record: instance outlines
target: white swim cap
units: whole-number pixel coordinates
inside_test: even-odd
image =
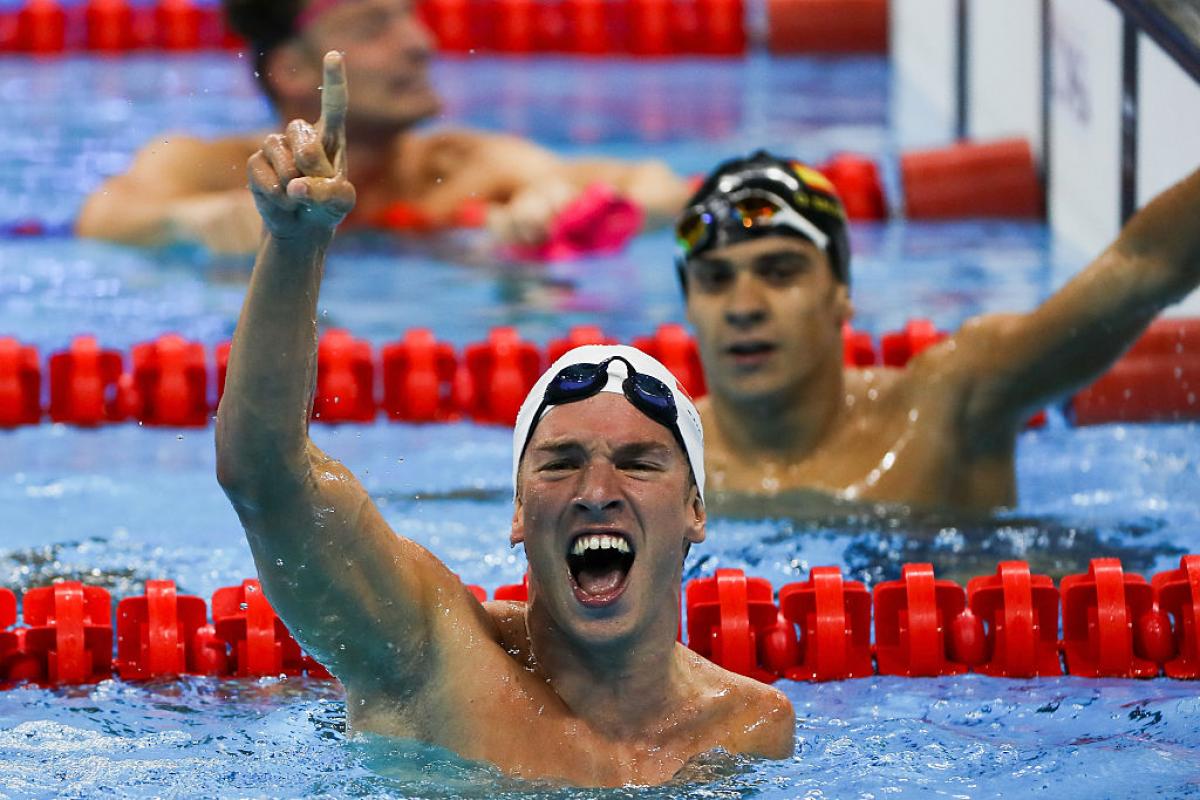
[[[673,374],[660,362],[642,351],[626,345],[585,345],[571,350],[555,361],[534,385],[522,403],[515,425],[513,437],[513,485],[515,494],[519,467],[523,449],[534,425],[539,420],[534,418],[552,380],[564,368],[579,364],[597,364],[615,357],[626,359],[636,372],[652,376],[663,382],[671,392],[677,412],[677,426],[683,442],[700,497],[703,502],[705,484],[703,430],[699,415],[694,404]],[[608,379],[602,390],[624,395],[622,384],[628,373],[626,364],[619,360],[613,360],[607,367]]]

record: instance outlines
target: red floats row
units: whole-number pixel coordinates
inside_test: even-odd
[[[219,3],[200,3],[189,0],[160,0],[152,5],[131,3],[126,0],[89,0],[81,4],[65,4],[52,0],[29,0],[16,12],[0,13],[0,51],[19,52],[47,55],[79,50],[107,53],[120,53],[144,49],[179,51],[240,46],[240,41],[226,28]]]
[[[329,672],[302,651],[265,598],[257,580],[246,580],[240,585],[218,589],[212,597],[212,623],[203,598],[178,594],[172,580],[149,580],[144,595],[121,600],[116,609],[116,658],[113,654],[113,625],[108,591],[71,581],[26,591],[23,598],[23,626],[10,629],[17,621],[15,596],[8,589],[0,589],[0,684],[27,681],[44,685],[90,683],[112,677],[114,673],[126,680],[142,680],[187,674],[248,677],[307,674],[313,677],[330,678]]]
[[[626,53],[639,56],[663,56],[677,54],[738,55],[746,50],[743,0],[422,0],[418,10],[444,52],[558,53],[601,54]],[[178,51],[241,45],[225,28],[218,3],[187,0],[160,0],[156,6],[132,4],[126,0],[89,0],[81,5],[49,0],[27,0],[22,8],[0,20],[0,47],[10,51],[50,54],[79,49],[116,53],[152,47]],[[888,41],[888,0],[768,0],[768,48],[778,53],[885,53]]]
[[[691,581],[686,588],[688,647],[731,671],[769,682],[779,678],[825,681],[869,676],[873,674],[926,677],[976,672],[997,677],[1025,678],[1066,674],[1084,677],[1151,678],[1161,674],[1178,679],[1200,679],[1200,556],[1183,556],[1179,568],[1155,575],[1150,582],[1138,575],[1124,573],[1118,559],[1094,558],[1087,573],[1064,577],[1057,589],[1049,576],[1032,575],[1027,562],[1002,562],[995,575],[970,579],[966,590],[951,581],[937,579],[931,564],[906,564],[899,580],[881,583],[870,593],[862,583],[844,580],[837,567],[815,567],[807,582],[784,585],[775,601],[766,579],[747,577],[738,570],[718,570],[715,577]]]
[[[433,422],[464,418],[492,424],[513,424],[522,399],[548,363],[576,345],[612,343],[597,327],[580,325],[563,338],[549,343],[546,354],[511,328],[495,328],[486,341],[466,346],[460,358],[451,345],[437,341],[427,329],[413,329],[401,340],[383,346],[379,363],[370,344],[342,330],[330,330],[321,337],[318,348],[318,375],[312,418],[326,422],[373,422],[381,409],[393,420]],[[78,336],[68,349],[50,356],[48,417],[54,422],[91,426],[134,419],[148,425],[195,427],[207,425],[214,409],[208,398],[209,369],[204,346],[171,334],[133,348],[129,372],[122,352],[101,348],[93,336]],[[41,400],[42,373],[36,349],[9,338],[0,338],[0,428],[39,423],[43,415]],[[695,397],[706,393],[695,343],[680,325],[663,325],[654,336],[635,339],[634,344],[667,364]],[[218,401],[224,388],[230,343],[215,348]],[[376,400],[376,375],[382,375],[383,400]]]
[[[769,582],[729,568],[686,584],[687,646],[726,669],[767,682],[779,679],[826,681],[881,675],[928,677],[974,672],[997,677],[1027,678],[1067,674],[1084,677],[1200,679],[1200,555],[1181,557],[1179,568],[1154,575],[1151,580],[1124,572],[1118,559],[1094,558],[1087,573],[1064,577],[1057,588],[1048,576],[1034,575],[1025,561],[1002,562],[994,575],[970,579],[966,588],[936,577],[931,564],[905,564],[899,580],[879,583],[871,593],[861,582],[845,580],[837,567],[814,567],[807,581],[783,585],[776,596]],[[22,681],[46,685],[91,683],[117,675],[126,680],[147,680],[188,674],[247,677],[298,675],[329,679],[329,673],[303,651],[271,607],[255,579],[214,592],[211,623],[203,598],[178,594],[170,580],[150,580],[143,595],[122,599],[116,608],[116,658],[110,596],[106,590],[70,581],[26,591],[23,600],[23,626],[17,628],[16,596],[0,588],[0,688]],[[529,585],[525,582],[496,588],[494,600],[527,601]],[[465,588],[482,603],[487,597],[481,586]]]
[[[441,53],[496,52],[516,54],[541,53],[568,53],[590,55],[625,53],[641,56],[663,56],[675,54],[741,55],[746,49],[743,0],[423,0],[418,11],[433,33]]]
[[[402,340],[383,345],[378,360],[372,345],[342,330],[329,330],[320,338],[313,419],[329,423],[372,422],[381,411],[394,421],[439,422],[461,419],[493,424],[513,424],[522,400],[544,368],[573,346],[610,343],[614,341],[596,326],[578,326],[543,348],[521,338],[514,328],[494,328],[487,340],[465,346],[461,354],[425,329],[411,329]],[[52,354],[48,362],[49,402],[43,406],[43,371],[36,349],[11,338],[0,338],[0,428],[37,424],[47,415],[51,421],[87,427],[133,419],[147,425],[186,427],[207,426],[216,405],[209,400],[210,366],[204,345],[170,334],[133,347],[129,360],[119,351],[100,347],[93,336],[78,336],[67,350]],[[1180,421],[1200,418],[1200,319],[1163,319],[1155,321],[1131,351],[1091,386],[1078,393],[1068,405],[1069,417],[1080,425],[1120,421]],[[916,319],[881,337],[878,348],[869,333],[848,328],[842,332],[846,365],[904,367],[910,359],[947,336],[927,320]],[[635,338],[631,343],[666,364],[693,397],[703,397],[707,389],[697,346],[682,325],[664,324],[651,336]],[[222,343],[215,350],[217,400],[223,394],[230,343]]]

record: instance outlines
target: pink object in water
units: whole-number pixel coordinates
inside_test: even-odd
[[[594,183],[585,188],[574,200],[565,207],[550,225],[547,239],[538,245],[511,245],[509,251],[515,258],[544,261],[568,260],[591,254],[608,254],[619,252],[631,238],[641,230],[643,222],[643,211],[633,202],[618,194],[613,187],[602,183]]]

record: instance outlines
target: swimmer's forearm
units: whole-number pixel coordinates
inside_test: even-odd
[[[647,227],[654,228],[671,222],[681,210],[689,194],[688,184],[683,178],[677,175],[663,162],[657,161],[627,162],[616,160],[590,159],[572,163],[571,168],[575,182],[582,186],[595,181],[601,181],[610,185],[639,206],[644,213]]]
[[[255,480],[281,474],[295,475],[307,466],[308,418],[316,370],[317,327],[316,323],[317,303],[325,253],[332,236],[332,231],[303,238],[281,240],[271,236],[264,237],[234,337],[227,373],[227,381],[218,416],[217,440],[219,461],[232,480]]]
[[[138,246],[151,247],[170,243],[170,225],[164,204],[160,202],[152,203],[135,201],[105,192],[98,192],[88,199],[76,221],[75,231],[78,236]]]
[[[973,376],[971,426],[985,435],[996,430],[996,420],[1019,427],[1028,411],[1093,380],[1131,345],[1160,310],[1188,294],[1200,281],[1200,227],[1194,223],[1200,209],[1200,170],[1153,199],[1131,219],[1115,242],[1035,311],[1025,315],[990,315],[967,324],[955,338],[958,345],[944,363]]]
[[[217,253],[249,254],[254,252],[260,234],[261,226],[250,195],[243,189],[207,192],[172,198],[151,197],[114,188],[98,193],[87,201],[76,222],[76,232],[80,236],[145,247],[167,246],[180,243],[202,245]]]
[[[1155,298],[1161,306],[1180,299],[1200,283],[1200,226],[1196,223],[1200,215],[1200,168],[1186,178],[1160,194],[1131,218],[1112,248],[1139,266],[1154,270],[1147,276],[1152,282],[1149,288],[1162,296]]]

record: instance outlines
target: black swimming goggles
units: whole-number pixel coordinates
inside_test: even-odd
[[[776,193],[760,188],[747,188],[729,194],[710,197],[706,202],[688,209],[679,220],[675,232],[681,258],[685,260],[694,253],[709,249],[716,244],[723,228],[729,226],[746,230],[780,228],[799,233],[823,251],[828,251],[829,237],[811,221],[803,216]]]
[[[608,366],[614,359],[625,364],[628,373],[622,384],[623,393],[632,405],[652,420],[668,428],[679,442],[686,457],[688,452],[677,423],[678,411],[672,391],[664,382],[648,374],[638,372],[624,356],[612,356],[597,364],[587,363],[572,364],[559,371],[549,382],[541,402],[534,414],[521,451],[522,459],[542,415],[550,406],[566,404],[583,400],[600,393],[608,382]]]

